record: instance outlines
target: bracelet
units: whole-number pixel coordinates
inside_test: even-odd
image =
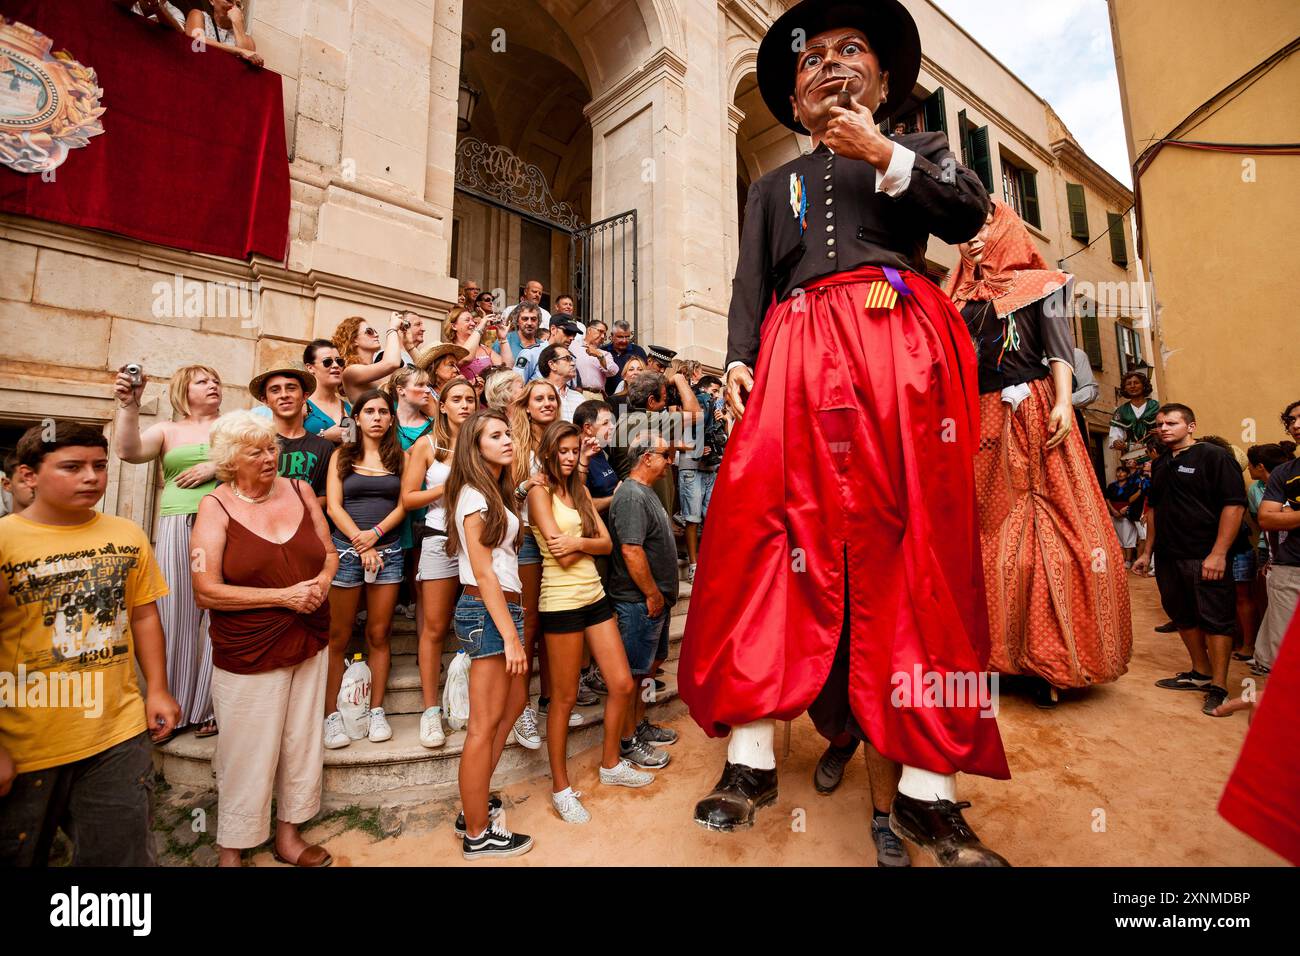
[[[376,534],[377,538],[382,538],[385,532],[383,530],[380,525],[376,525],[371,529],[372,533]]]

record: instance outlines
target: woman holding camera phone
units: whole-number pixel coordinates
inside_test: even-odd
[[[493,365],[513,365],[513,355],[504,332],[504,320],[493,313],[480,315],[476,312],[454,307],[449,313],[443,327],[443,341],[457,345],[465,349],[469,357],[461,363],[460,369],[463,376],[472,383],[479,378],[484,370]],[[485,341],[485,334],[490,326],[496,329],[501,349],[500,353],[493,350]]]
[[[170,590],[157,604],[165,636],[168,684],[182,712],[176,727],[197,726],[196,736],[207,737],[218,732],[211,697],[212,661],[208,613],[195,604],[191,580],[190,532],[202,498],[216,487],[216,468],[209,459],[209,434],[220,413],[222,394],[220,377],[212,367],[198,365],[184,366],[173,373],[168,392],[173,413],[181,417],[173,421],[159,421],[141,432],[139,419],[141,398],[148,378],[138,365],[122,366],[113,385],[118,404],[113,437],[115,454],[124,461],[139,464],[161,459],[164,480],[155,545],[156,556]]]
[[[343,729],[342,716],[335,708],[343,675],[345,653],[352,634],[363,583],[366,589],[367,615],[365,633],[372,683],[368,737],[373,743],[388,740],[393,735],[382,706],[390,665],[389,631],[403,571],[401,532],[405,511],[400,499],[403,459],[390,398],[383,392],[373,389],[360,395],[355,405],[355,439],[344,443],[332,455],[327,484],[327,512],[334,526],[333,543],[339,555],[338,570],[330,589],[330,634],[326,694],[325,745],[329,750],[345,746],[351,741]]]
[[[349,317],[339,324],[332,337],[333,344],[344,361],[341,379],[345,397],[355,405],[357,396],[369,388],[380,388],[388,377],[402,366],[403,333],[410,324],[398,313],[393,311],[382,343],[379,333],[370,322],[359,316]],[[381,360],[375,362],[375,355],[382,350],[385,354]]]

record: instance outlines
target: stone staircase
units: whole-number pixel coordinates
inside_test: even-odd
[[[397,614],[390,635],[392,662],[383,705],[394,734],[387,742],[354,741],[346,748],[324,751],[324,804],[328,809],[349,805],[374,806],[421,802],[454,795],[465,731],[449,732],[444,746],[429,750],[418,742],[419,720],[424,708],[416,657],[417,641],[415,622]],[[215,790],[212,762],[218,737],[199,739],[185,732],[155,751],[155,764],[170,785],[186,789]],[[677,662],[692,586],[682,581],[681,594],[670,623],[670,652],[661,677],[667,687],[647,710],[657,722],[676,716],[683,710],[677,695]],[[533,752],[510,740],[492,782],[497,787],[548,772],[544,720],[540,720],[544,746]],[[583,717],[583,725],[570,727],[567,750],[572,755],[600,744],[603,738],[604,697],[596,705],[576,709]],[[455,636],[450,634],[443,657],[442,676],[456,650]],[[540,679],[535,672],[530,691],[535,704]],[[365,650],[359,634],[349,652]]]

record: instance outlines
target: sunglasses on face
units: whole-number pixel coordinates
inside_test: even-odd
[[[378,333],[372,328],[367,327],[360,330],[362,334],[372,336],[377,336]]]
[[[341,358],[335,357],[327,357],[319,360],[316,364],[318,364],[325,368],[335,367],[344,368],[344,362]]]

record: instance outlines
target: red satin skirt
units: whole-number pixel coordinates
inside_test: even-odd
[[[996,392],[982,395],[982,437],[975,468],[991,638],[991,666],[1002,673],[1035,675],[1060,688],[1076,688],[1114,681],[1126,672],[1132,644],[1129,592],[1124,556],[1077,426],[1060,446],[1047,451],[1048,423],[1054,392],[1050,378],[1030,382],[1030,393],[1014,411]]]
[[[963,321],[949,299],[922,275],[904,274],[910,292],[889,311],[863,309],[869,284],[884,277],[879,268],[865,267],[827,277],[768,309],[746,412],[730,438],[708,512],[679,665],[679,686],[694,718],[710,736],[726,735],[730,727],[765,718],[791,719],[806,711],[826,682],[847,615],[849,632],[849,703],[856,722],[885,757],[932,772],[1010,777],[995,718],[970,695],[946,695],[938,705],[910,692],[933,677],[947,687],[987,670],[989,647],[973,471],[980,426],[975,355]]]

